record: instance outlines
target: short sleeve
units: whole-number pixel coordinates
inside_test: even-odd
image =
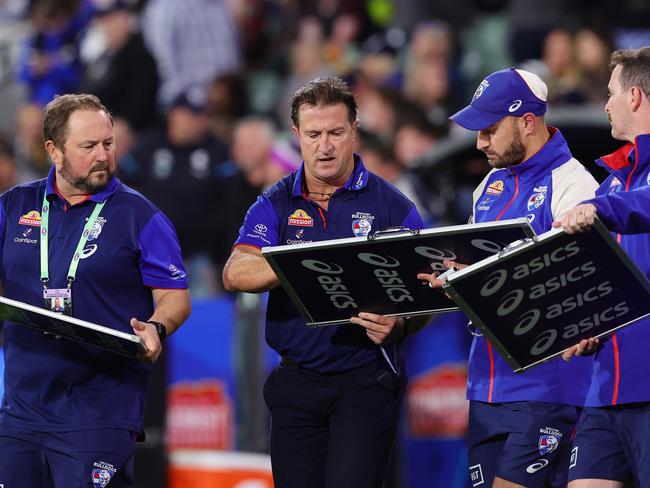
[[[234,245],[249,245],[260,248],[267,246],[274,246],[280,244],[280,239],[279,220],[276,212],[269,198],[265,195],[261,195],[248,211],[246,215],[238,237]]]
[[[412,206],[401,225],[404,227],[411,229],[423,229],[424,225],[423,221],[418,211],[415,206]]]
[[[179,242],[172,224],[162,212],[156,212],[141,230],[138,241],[140,250],[140,258],[139,267],[144,285],[154,288],[171,289],[188,289],[187,273],[183,263]]]

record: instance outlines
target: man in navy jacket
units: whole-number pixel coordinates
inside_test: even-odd
[[[560,360],[552,360],[522,375],[516,374],[483,336],[476,332],[469,357],[467,395],[470,402],[470,416],[468,430],[470,477],[475,487],[482,483],[495,487],[566,487],[570,448],[570,435],[577,418],[577,408],[582,406],[588,382],[589,363],[584,360],[567,365]],[[582,165],[573,157],[560,131],[545,124],[547,87],[539,77],[527,71],[511,68],[493,73],[480,83],[470,105],[450,118],[464,128],[477,131],[477,148],[485,153],[492,170],[475,190],[471,222],[487,222],[526,216],[535,231],[539,234],[550,229],[554,221],[579,202],[594,195],[597,183]],[[438,287],[443,283],[433,275],[423,274],[418,278],[429,279],[432,287]]]
[[[573,447],[570,474],[570,488],[620,488],[632,481],[638,486],[647,486],[650,479],[650,385],[647,378],[650,361],[646,346],[650,337],[650,319],[645,319],[616,333],[602,343],[594,358],[591,383]],[[610,120],[612,137],[629,142],[617,151],[597,161],[611,173],[596,192],[596,197],[577,206],[554,224],[570,233],[586,230],[592,225],[596,216],[615,234],[619,243],[646,276],[650,277],[650,129],[650,46],[639,49],[619,50],[612,54],[609,65],[613,69],[608,87],[609,97],[605,110]],[[598,343],[595,339],[588,339],[566,352],[564,358],[592,352]]]

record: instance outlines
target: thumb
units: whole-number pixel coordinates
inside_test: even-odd
[[[145,330],[145,325],[138,321],[137,319],[133,318],[130,320],[130,324],[133,329],[137,331],[141,331]]]

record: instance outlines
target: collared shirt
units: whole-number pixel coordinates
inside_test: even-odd
[[[300,243],[358,236],[395,226],[403,226],[415,229],[422,228],[422,220],[414,205],[390,184],[366,170],[360,158],[355,155],[355,169],[345,185],[332,195],[327,210],[307,198],[303,192],[304,166],[286,177],[258,198],[257,202],[249,209],[235,245],[248,245],[259,247]],[[269,345],[281,355],[299,364],[303,367],[325,373],[350,370],[376,360],[376,348],[366,335],[364,327],[352,325],[329,326],[309,329],[281,286],[270,291],[267,309],[266,339]]]
[[[134,333],[129,324],[131,317],[147,320],[153,312],[152,288],[187,289],[187,280],[178,242],[172,226],[165,216],[141,195],[114,178],[103,191],[89,196],[86,200],[71,206],[56,193],[54,167],[47,178],[15,187],[0,197],[0,273],[5,297],[43,307],[43,286],[40,280],[40,215],[44,191],[50,203],[49,228],[49,288],[66,288],[68,268],[87,219],[98,202],[107,200],[84,248],[72,289],[73,315],[78,318],[128,333]],[[4,398],[0,413],[0,422],[20,428],[50,431],[60,431],[96,428],[124,428],[140,432],[150,368],[139,361],[91,346],[52,337],[26,327],[8,322],[3,327],[6,369]]]
[[[600,186],[594,199],[587,201],[596,205],[598,218],[610,229],[624,234],[613,234],[622,247],[643,274],[650,279],[650,172],[650,134],[637,136],[634,144],[628,144],[611,154],[601,158],[596,162],[607,169],[611,174]],[[645,347],[650,339],[650,319],[646,318],[617,332],[613,336],[601,341],[602,347],[594,357],[594,366],[586,405],[596,407],[650,401],[650,385],[647,379],[647,372],[650,367],[650,357]]]
[[[474,208],[473,221],[478,222],[498,221],[526,216],[537,234],[550,230],[553,221],[583,200],[594,195],[597,183],[587,170],[573,158],[561,133],[556,128],[550,128],[551,137],[538,153],[520,164],[490,172],[474,193]],[[516,375],[491,344],[482,337],[475,337],[471,347],[468,374],[468,399],[489,402],[537,401],[578,405],[582,405],[586,392],[591,362],[583,357],[567,363],[559,358]]]

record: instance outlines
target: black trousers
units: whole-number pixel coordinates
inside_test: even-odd
[[[274,483],[276,488],[348,488],[381,487],[385,471],[397,431],[407,381],[404,373],[397,375],[387,369],[383,357],[358,369],[342,373],[321,374],[284,361],[271,373],[264,387],[264,396],[271,413],[271,435],[270,446]]]

